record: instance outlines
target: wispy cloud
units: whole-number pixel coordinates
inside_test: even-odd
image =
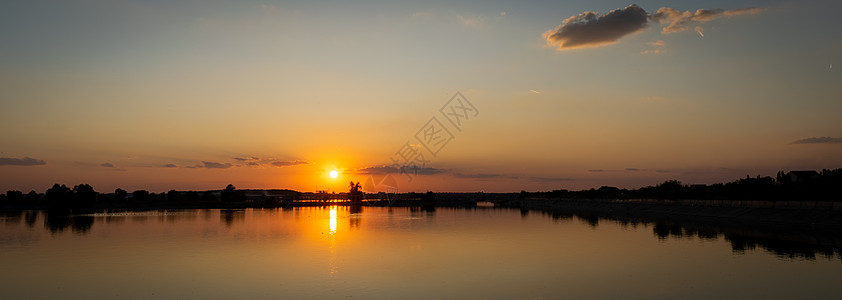
[[[661,34],[670,34],[685,31],[693,26],[700,35],[704,36],[702,28],[698,25],[718,18],[722,16],[732,17],[742,15],[751,15],[759,13],[765,10],[764,8],[745,8],[730,10],[718,9],[699,9],[695,11],[682,11],[668,7],[661,7],[655,13],[650,14],[637,5],[633,4],[621,9],[613,10],[605,14],[589,11],[565,19],[562,24],[553,29],[542,33],[548,44],[559,50],[596,47],[614,44],[622,37],[645,30],[651,21],[666,25],[661,29]],[[656,54],[661,53],[657,49],[642,51],[642,54]]]
[[[115,168],[116,166],[108,162],[100,164],[101,167],[111,168]]]
[[[594,173],[613,172],[641,172],[645,171],[666,172],[670,172],[668,171],[658,170],[654,170],[638,168],[626,168],[622,169],[614,169],[610,170],[600,169],[590,169],[586,171]]]
[[[203,166],[204,168],[215,169],[224,169],[231,168],[233,165],[230,163],[220,163],[216,162],[202,161]]]
[[[277,167],[285,167],[298,165],[309,164],[309,162],[301,160],[296,160],[292,161],[275,161],[270,164]]]
[[[381,174],[399,173],[400,169],[396,167],[392,166],[387,166],[372,166],[359,169],[356,170],[355,174],[370,175]]]
[[[715,9],[699,9],[694,12],[688,11],[680,11],[673,8],[666,7],[662,7],[652,14],[651,19],[667,26],[662,29],[661,34],[670,34],[688,30],[691,25],[699,24],[711,21],[723,15],[731,17],[747,14],[756,14],[763,11],[763,8],[744,8],[731,10]],[[694,28],[703,36],[702,29],[699,25]]]
[[[44,165],[47,163],[43,160],[27,157],[21,159],[17,158],[0,157],[0,165],[6,165],[25,166],[29,166]]]
[[[261,159],[258,157],[253,156],[249,157],[235,157],[232,159],[243,162],[248,161],[258,161]]]
[[[164,165],[163,166],[163,167],[168,168],[177,168],[177,165],[173,164],[166,164]]]
[[[468,27],[475,28],[480,28],[484,27],[485,23],[485,21],[481,16],[473,17],[467,17],[460,15],[456,15],[457,19],[464,25]]]
[[[842,138],[822,137],[813,137],[809,138],[806,138],[794,141],[789,144],[809,144],[838,143],[842,143]]]
[[[647,55],[651,54],[652,55],[656,55],[661,54],[667,52],[663,49],[666,44],[663,40],[657,40],[657,41],[646,43],[649,45],[653,47],[653,49],[648,49],[641,52],[641,54]]]
[[[766,10],[765,8],[750,7],[748,8],[744,8],[731,10],[727,10],[723,12],[723,15],[727,16],[727,17],[743,15],[745,14],[752,15],[762,12]]]

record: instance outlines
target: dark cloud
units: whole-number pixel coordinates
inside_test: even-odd
[[[178,166],[174,164],[166,164],[162,167],[169,168],[175,168]]]
[[[356,174],[366,175],[385,174],[396,173],[400,173],[400,169],[396,167],[392,166],[372,166],[370,167],[363,168],[356,170]]]
[[[253,156],[249,157],[234,157],[233,159],[243,162],[248,161],[258,161],[261,159],[258,157]]]
[[[0,165],[6,165],[27,166],[44,165],[47,163],[43,160],[27,157],[20,159],[16,158],[12,158],[0,157]]]
[[[650,171],[652,170],[637,168],[626,168],[621,170],[617,169],[612,170],[596,169],[591,169],[587,171],[589,172],[637,172],[646,171]],[[663,172],[660,170],[654,170],[657,172]],[[665,172],[669,172],[667,171],[662,171]]]
[[[391,174],[398,174],[402,173],[401,169],[397,166],[388,166],[385,165],[381,166],[374,166],[358,169],[354,173],[362,175]],[[445,170],[428,167],[420,167],[414,168],[410,167],[406,167],[402,172],[415,175],[429,175],[440,174],[445,173]]]
[[[406,167],[405,172],[419,175],[432,175],[446,173],[446,171],[441,169],[438,169],[430,167],[424,167],[422,168],[407,168]]]
[[[278,167],[283,167],[299,165],[305,164],[309,164],[310,163],[306,161],[297,160],[293,161],[276,161],[271,163],[271,165]]]
[[[228,163],[220,163],[214,162],[202,161],[204,169],[205,168],[215,168],[224,169],[232,167],[232,164]]]
[[[589,11],[565,19],[562,24],[551,30],[544,32],[543,36],[548,44],[562,50],[603,46],[616,43],[621,37],[641,31],[647,27],[650,21],[657,22],[666,26],[661,30],[662,34],[676,33],[687,30],[693,25],[704,23],[722,16],[732,17],[747,14],[756,14],[766,9],[760,8],[745,8],[730,10],[716,9],[699,9],[695,11],[682,11],[668,7],[661,7],[655,13],[651,15],[637,5],[633,4],[621,9],[617,9],[602,15]],[[702,33],[702,27],[696,26],[696,31]]]
[[[115,165],[114,165],[110,163],[107,162],[105,163],[100,164],[101,167],[111,168],[115,168]]]
[[[822,137],[810,137],[812,138],[808,138],[797,140],[790,143],[792,144],[810,144],[831,143],[842,143],[842,138]]]
[[[560,50],[600,46],[614,43],[622,37],[642,30],[648,25],[648,13],[637,5],[633,4],[624,8],[611,11],[603,15],[590,11],[565,19],[563,23],[552,30],[546,31],[543,35],[549,44]]]

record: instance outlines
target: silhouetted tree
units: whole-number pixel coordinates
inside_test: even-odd
[[[87,184],[80,184],[73,187],[73,202],[71,207],[79,212],[85,211],[86,212],[93,210],[97,197],[98,193],[93,189],[93,187]]]
[[[680,181],[674,180],[668,180],[661,184],[656,187],[656,199],[667,199],[674,200],[680,198],[682,194],[683,187]]]
[[[182,202],[183,200],[181,194],[175,190],[171,190],[166,193],[167,202],[170,203],[175,203]]]
[[[425,202],[430,203],[435,202],[437,198],[436,193],[435,193],[431,191],[427,191],[422,197],[422,201]]]
[[[359,182],[356,182],[350,181],[349,186],[349,197],[352,202],[361,202],[363,198],[363,193],[361,189],[361,186]]]
[[[65,185],[54,184],[54,186],[46,190],[45,195],[45,199],[50,209],[55,211],[60,210],[65,210],[70,208],[73,194],[72,190]]]
[[[116,201],[120,202],[124,202],[125,201],[128,194],[128,192],[127,191],[120,188],[116,188],[114,192],[116,200]]]
[[[7,204],[15,205],[19,205],[23,204],[24,198],[23,194],[21,191],[13,190],[9,190],[8,192],[7,190],[5,200]]]
[[[24,201],[29,205],[36,205],[40,204],[41,200],[41,196],[36,192],[32,189],[25,197]]]
[[[237,191],[233,184],[228,184],[225,189],[221,191],[221,201],[224,203],[229,203],[240,202],[244,201],[245,196],[243,191]]]
[[[142,202],[140,203],[148,202],[150,199],[150,195],[149,191],[143,190],[136,190],[132,192],[132,201],[135,202]]]

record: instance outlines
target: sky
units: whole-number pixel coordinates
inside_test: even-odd
[[[842,69],[842,3],[835,1],[381,1],[26,1],[0,0],[0,190],[43,191],[55,183],[73,185],[87,182],[100,192],[146,189],[151,191],[220,189],[231,183],[238,188],[346,191],[349,181],[362,182],[366,192],[397,191],[509,192],[563,189],[577,190],[603,186],[637,188],[675,179],[687,184],[711,184],[751,176],[773,176],[777,171],[842,169],[842,94],[838,67]]]

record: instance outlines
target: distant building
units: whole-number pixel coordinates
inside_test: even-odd
[[[790,178],[790,182],[794,183],[810,181],[819,179],[821,177],[819,173],[810,169],[809,171],[790,171],[785,175]]]

